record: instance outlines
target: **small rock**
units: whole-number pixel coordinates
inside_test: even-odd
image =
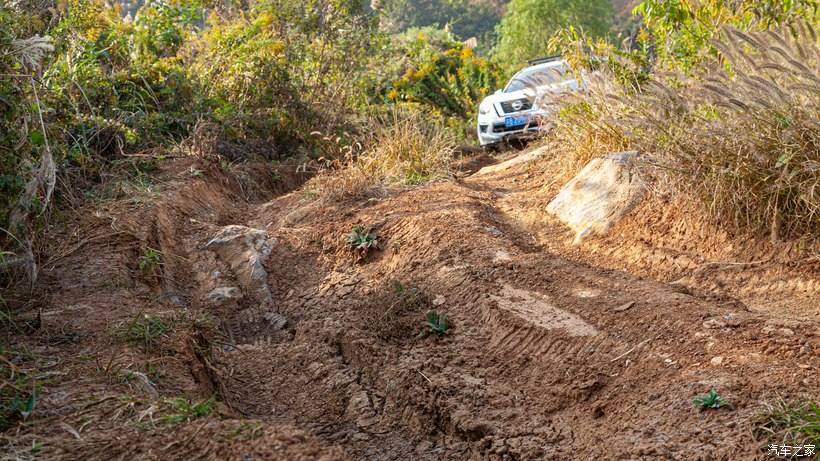
[[[436,306],[440,306],[446,303],[446,298],[442,295],[437,295],[433,301],[433,305]]]
[[[724,316],[723,317],[723,321],[727,326],[734,327],[740,326],[742,322],[741,321],[736,315],[732,314],[728,314]]]
[[[794,336],[795,333],[793,329],[783,327],[777,330],[777,334],[778,333],[783,336]]]
[[[714,366],[720,366],[723,362],[724,358],[721,356],[715,356],[715,357],[711,359],[710,363]]]
[[[350,285],[342,285],[336,292],[336,294],[340,297],[344,297],[350,294],[354,291],[355,287],[356,286]]]
[[[618,312],[622,312],[627,310],[631,308],[636,304],[635,301],[631,301],[624,304],[613,309],[614,311]]]
[[[217,287],[210,292],[207,296],[208,301],[213,304],[222,304],[229,300],[242,298],[243,295],[240,289],[236,287]]]
[[[282,329],[286,326],[288,322],[287,318],[278,313],[274,312],[267,312],[263,314],[263,318],[270,323],[271,327],[278,330]]]
[[[270,239],[265,231],[237,225],[224,226],[204,247],[215,252],[221,260],[228,264],[236,276],[241,285],[248,293],[264,304],[270,304],[273,300],[267,281],[267,273],[264,267],[264,263],[271,254],[274,241]]]
[[[137,371],[123,370],[129,382],[142,392],[147,395],[152,399],[156,399],[160,397],[154,385],[150,380],[145,373],[139,372]]]
[[[726,326],[726,323],[718,319],[714,318],[703,322],[703,327],[709,329],[715,329],[722,328]]]

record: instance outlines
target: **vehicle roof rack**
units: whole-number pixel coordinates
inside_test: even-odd
[[[540,58],[532,59],[527,61],[529,66],[533,66],[535,65],[542,64],[550,62],[554,62],[562,59],[562,55],[558,54],[559,55],[554,55]]]

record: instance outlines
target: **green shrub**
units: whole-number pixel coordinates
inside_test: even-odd
[[[488,60],[476,54],[474,50],[457,41],[447,32],[431,28],[409,30],[394,39],[391,52],[399,64],[388,71],[394,77],[381,88],[382,102],[419,105],[433,117],[450,126],[456,135],[464,139],[474,136],[474,122],[477,109],[481,100],[501,84],[501,69]]]

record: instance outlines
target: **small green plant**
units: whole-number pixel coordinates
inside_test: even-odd
[[[168,335],[173,329],[172,325],[160,318],[156,317],[152,317],[146,314],[140,314],[119,330],[119,336],[123,337],[126,341],[143,346],[146,350],[151,349],[158,344],[160,340]]]
[[[37,400],[37,396],[36,392],[32,392],[27,397],[19,393],[15,394],[9,403],[0,403],[0,431],[4,431],[13,426],[16,421],[25,420],[32,415],[35,408]]]
[[[378,249],[379,245],[378,236],[363,226],[357,225],[352,230],[347,238],[347,242],[351,249],[361,254],[362,256],[366,256],[371,249]]]
[[[34,368],[35,357],[0,345],[0,363],[4,364],[0,368],[0,417],[0,432],[7,430],[19,422],[27,419],[31,416],[40,397],[42,382],[29,376],[25,370]]]
[[[204,173],[202,170],[194,168],[192,165],[189,170],[190,177],[200,179],[204,178]]]
[[[263,423],[258,421],[244,423],[228,432],[227,436],[232,439],[242,441],[249,441],[257,439],[264,435],[264,429],[265,427]]]
[[[717,409],[731,405],[730,403],[718,395],[717,391],[713,387],[708,394],[699,396],[694,399],[694,405],[702,409]]]
[[[165,415],[161,420],[167,424],[174,425],[191,421],[198,418],[209,416],[213,411],[215,407],[215,399],[213,397],[197,403],[181,398],[172,399],[165,402],[173,413]]]
[[[440,337],[446,333],[453,327],[446,314],[432,310],[427,312],[423,329],[419,335],[420,338],[426,337],[430,334],[434,334]]]
[[[152,248],[145,248],[138,261],[138,267],[140,271],[147,275],[153,275],[162,263],[162,252]]]
[[[812,444],[816,446],[820,445],[820,406],[816,402],[808,401],[789,403],[779,399],[772,404],[766,404],[766,411],[760,415],[755,433],[758,439],[767,438],[782,440],[792,440],[802,443]]]
[[[161,369],[155,364],[150,363],[146,365],[145,373],[146,375],[152,383],[158,383],[163,375]]]

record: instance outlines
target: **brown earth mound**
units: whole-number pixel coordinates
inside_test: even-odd
[[[233,175],[182,159],[169,166],[162,194],[149,200],[90,205],[75,223],[67,224],[36,288],[35,303],[20,294],[8,298],[27,308],[20,314],[40,327],[10,331],[11,349],[3,353],[15,374],[37,383],[39,398],[33,416],[4,432],[5,451],[21,459],[355,459],[367,460],[708,459],[765,459],[765,440],[755,437],[762,402],[778,397],[816,398],[820,325],[813,310],[800,323],[732,299],[662,282],[686,272],[644,269],[615,252],[599,259],[606,246],[630,228],[616,226],[610,237],[596,237],[590,249],[572,249],[570,233],[545,215],[549,187],[531,165],[397,192],[387,198],[331,204],[300,190],[262,204]],[[243,288],[243,266],[205,246],[227,225],[244,225],[265,241],[261,254],[271,303]],[[345,239],[355,225],[363,225],[378,237],[378,248],[355,258]],[[705,411],[693,407],[692,398],[716,388],[732,407]],[[428,310],[446,314],[452,327],[440,335],[423,323]],[[199,178],[181,174],[194,166],[206,172]],[[640,229],[640,220],[622,224]]]

